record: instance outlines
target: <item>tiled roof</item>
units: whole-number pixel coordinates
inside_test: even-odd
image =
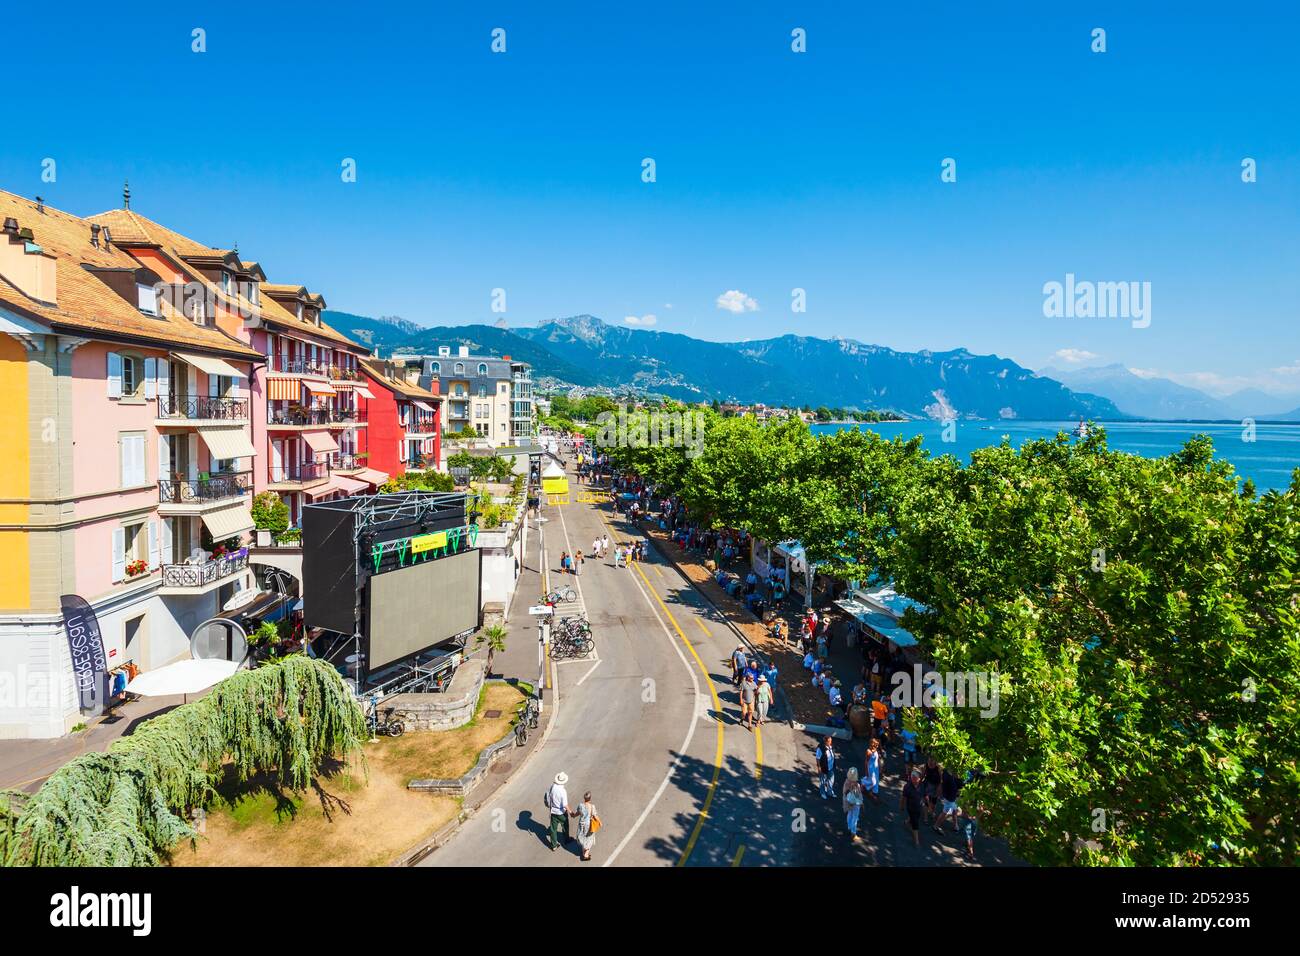
[[[440,396],[420,387],[387,375],[385,362],[374,359],[361,359],[360,364],[367,375],[381,385],[404,398],[423,401],[428,400],[439,402],[443,400]]]
[[[35,243],[56,258],[57,302],[54,306],[29,298],[10,283],[0,281],[0,301],[45,323],[55,323],[91,334],[98,333],[150,340],[165,345],[179,345],[219,351],[229,355],[265,359],[259,353],[216,328],[199,326],[180,315],[168,313],[156,317],[144,315],[82,265],[111,269],[140,269],[140,263],[118,247],[117,227],[110,227],[113,242],[95,247],[90,243],[92,221],[47,206],[39,213],[35,202],[0,189],[0,219],[14,217],[22,228],[31,228]]]
[[[174,259],[224,257],[232,253],[203,245],[129,209],[114,209],[89,218],[109,227],[115,241],[131,244],[156,245]],[[272,298],[272,294],[301,295],[309,301],[324,298],[310,295],[304,286],[264,282],[258,284],[262,294],[260,304],[254,305],[241,295],[226,295],[207,279],[190,268],[196,279],[202,281],[216,294],[229,302],[243,315],[260,315],[266,319],[363,352],[369,352],[366,347],[353,341],[323,322],[319,326],[298,318],[295,313],[283,307]],[[250,271],[258,262],[241,262],[244,268]]]

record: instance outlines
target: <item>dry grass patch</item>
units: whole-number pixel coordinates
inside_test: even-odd
[[[523,695],[510,685],[488,684],[481,695],[473,722],[463,727],[443,732],[409,732],[401,738],[382,738],[365,746],[365,767],[358,762],[326,768],[304,795],[281,790],[267,779],[255,779],[240,787],[229,784],[219,788],[220,800],[207,814],[202,838],[193,850],[187,843],[173,851],[173,866],[384,866],[456,816],[460,808],[459,799],[407,790],[410,779],[461,776],[473,767],[483,749],[509,733]],[[501,710],[501,717],[484,718],[484,710]]]

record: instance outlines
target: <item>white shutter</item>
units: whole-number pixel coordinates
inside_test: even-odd
[[[186,477],[191,481],[196,480],[198,475],[197,463],[198,459],[198,437],[196,433],[190,433],[188,436],[188,474]]]
[[[407,460],[406,455],[406,444],[405,440],[399,440],[399,461],[404,463]]]
[[[144,386],[144,395],[146,399],[154,399],[157,394],[157,381],[156,383],[158,360],[151,357],[144,360],[144,373],[145,377]]]
[[[156,390],[159,397],[166,397],[169,392],[170,366],[170,360],[166,358],[162,358],[157,361],[157,379]]]
[[[146,451],[146,440],[144,434],[134,436],[132,444],[133,448],[132,463],[134,484],[138,486],[146,484],[147,480]]]
[[[170,444],[172,439],[170,435],[160,434],[158,442],[158,480],[163,481],[171,480],[171,467]]]
[[[107,352],[107,393],[109,398],[120,398],[122,394],[122,358],[120,354],[115,352]]]
[[[173,519],[168,517],[161,518],[161,530],[162,536],[160,553],[162,565],[167,565],[173,563],[173,529],[172,525]]]
[[[114,528],[112,540],[112,581],[117,582],[123,579],[125,575],[125,528]]]
[[[157,567],[159,563],[159,547],[158,524],[155,520],[147,520],[148,540],[148,544],[149,548],[148,555],[149,566],[151,570]]]
[[[283,466],[283,455],[282,450],[283,446],[280,441],[273,441],[271,445],[271,465],[273,474],[280,474]]]

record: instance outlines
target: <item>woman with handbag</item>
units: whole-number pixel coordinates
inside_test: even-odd
[[[591,851],[594,845],[595,835],[600,829],[602,824],[592,801],[592,795],[589,791],[584,793],[583,799],[576,810],[572,811],[572,815],[579,818],[578,831],[579,842],[582,849],[581,861],[591,861]]]

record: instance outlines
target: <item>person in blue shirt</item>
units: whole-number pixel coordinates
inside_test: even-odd
[[[823,741],[814,752],[819,775],[819,785],[821,796],[825,799],[830,799],[834,794],[834,782],[835,756],[831,736],[825,736]]]

